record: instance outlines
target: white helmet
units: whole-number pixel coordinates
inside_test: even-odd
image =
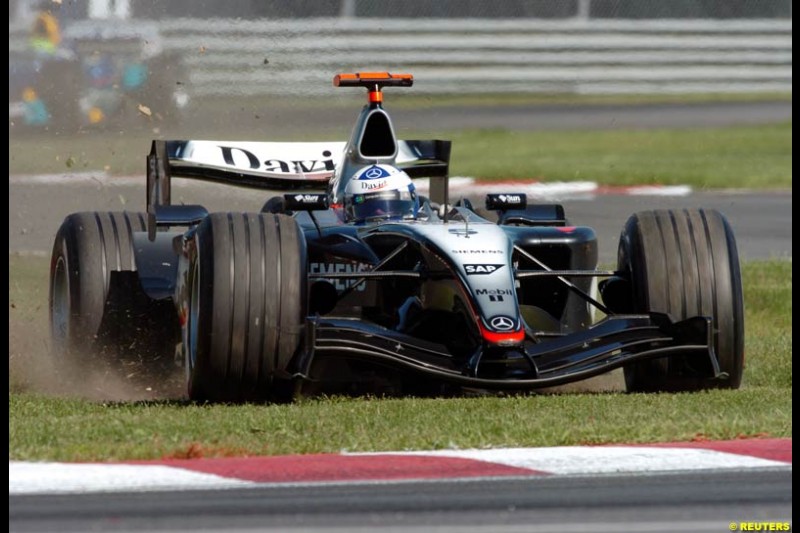
[[[419,208],[419,199],[414,186],[409,176],[403,171],[390,165],[376,164],[359,170],[349,181],[345,188],[344,205],[348,220],[363,221],[371,218],[390,219],[416,218]]]

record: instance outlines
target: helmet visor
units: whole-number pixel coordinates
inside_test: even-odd
[[[393,190],[353,195],[351,202],[351,214],[355,220],[366,220],[372,218],[399,218],[415,216],[418,204],[416,197],[411,191]]]

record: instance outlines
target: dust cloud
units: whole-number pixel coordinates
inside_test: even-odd
[[[146,365],[140,361],[130,360],[112,362],[97,356],[69,360],[59,359],[51,354],[46,300],[31,303],[33,313],[27,312],[12,301],[9,311],[9,391],[37,393],[49,396],[81,398],[96,401],[129,401],[182,399],[186,397],[183,369],[170,362],[156,365]]]

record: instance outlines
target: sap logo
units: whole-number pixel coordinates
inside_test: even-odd
[[[508,195],[502,194],[497,197],[503,202],[508,203],[520,203],[523,201],[522,200],[521,196],[517,195]]]
[[[500,264],[465,264],[464,267],[467,275],[484,275],[491,274],[502,268],[502,267],[506,265]]]
[[[313,262],[308,265],[308,274],[349,273],[362,272],[370,269],[370,265],[361,263],[356,264],[352,263],[321,263]],[[330,283],[340,292],[346,290],[358,281],[354,278],[350,279],[336,278],[319,278],[320,281],[326,281]],[[353,290],[356,292],[364,292],[367,287],[365,283],[361,283]]]
[[[226,165],[238,168],[247,168],[251,170],[261,170],[269,172],[290,173],[308,173],[328,171],[332,171],[336,168],[331,158],[331,151],[325,150],[320,154],[324,159],[318,159],[298,161],[289,161],[278,159],[268,159],[261,163],[256,155],[244,148],[220,145],[221,154]]]

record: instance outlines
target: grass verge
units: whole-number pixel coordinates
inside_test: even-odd
[[[402,138],[426,138],[431,136],[453,140],[451,174],[490,179],[516,178],[549,181],[592,181],[609,185],[686,184],[698,189],[713,188],[755,188],[782,189],[792,187],[792,122],[771,125],[692,129],[573,131],[528,131],[488,130],[421,132],[400,132]],[[265,133],[254,124],[243,122],[243,126],[226,135],[223,130],[197,131],[182,129],[155,133],[149,130],[92,132],[46,137],[15,135],[9,140],[9,171],[11,175],[98,172],[104,171],[116,175],[142,175],[144,170],[144,156],[149,149],[151,140],[165,135],[170,138],[265,139]],[[319,134],[273,134],[267,138],[286,140],[318,140],[345,139],[346,130],[338,137],[321,128]]]
[[[452,174],[496,179],[511,178],[533,178],[545,181],[592,181],[609,185],[683,184],[699,188],[792,188],[792,124],[785,123],[765,126],[734,127],[714,129],[634,131],[629,130],[552,132],[468,131],[450,135],[453,141]]]
[[[325,452],[556,445],[736,438],[744,436],[792,436],[792,261],[759,261],[744,264],[747,369],[742,390],[678,394],[578,393],[444,399],[383,399],[315,398],[288,405],[192,405],[179,400],[107,402],[42,394],[19,373],[33,364],[47,365],[47,360],[16,345],[10,334],[9,427],[9,460],[102,461],[172,457],[263,455]],[[41,336],[46,320],[41,276],[46,272],[46,259],[10,257],[9,329]]]

